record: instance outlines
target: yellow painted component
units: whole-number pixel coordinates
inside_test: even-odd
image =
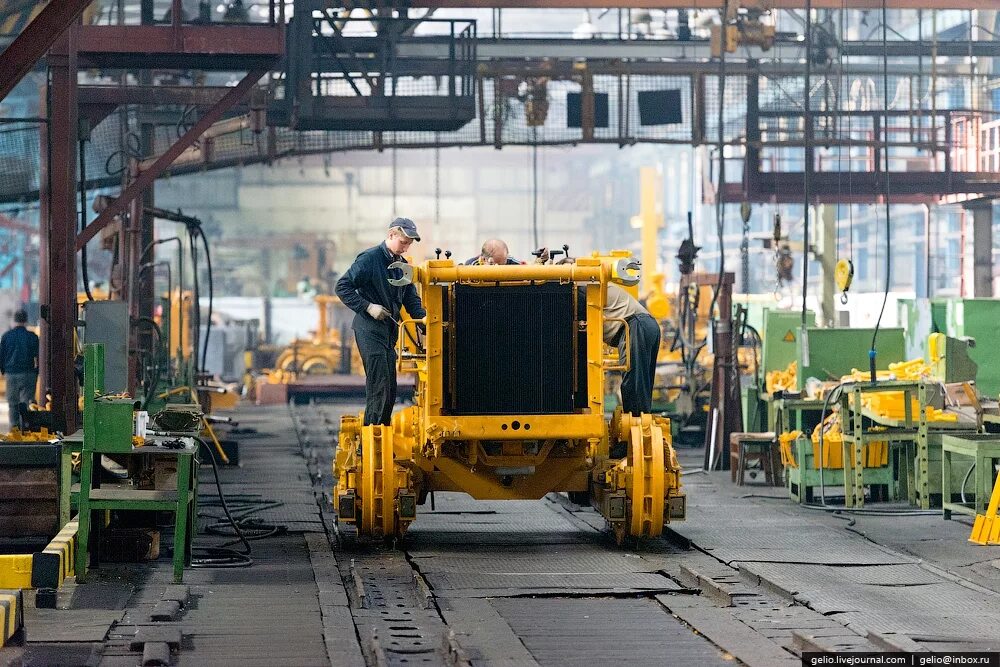
[[[928,336],[928,359],[931,365],[936,364],[945,358],[945,354],[946,344],[947,338],[946,334],[940,333],[933,333]]]
[[[970,536],[969,541],[980,545],[993,544],[1000,544],[1000,519],[997,515],[1000,508],[1000,477],[998,477],[993,488],[988,506],[985,514],[977,514]]]
[[[193,357],[193,345],[191,333],[191,325],[193,321],[193,293],[189,290],[182,291],[175,287],[170,297],[169,342],[169,355],[187,361]]]
[[[791,361],[784,371],[775,370],[767,372],[765,378],[765,389],[768,394],[773,394],[781,391],[794,390],[797,385],[797,361]]]
[[[641,222],[641,259],[643,268],[639,290],[640,295],[648,295],[654,288],[653,275],[659,272],[658,255],[660,247],[659,234],[664,225],[662,199],[663,181],[661,171],[655,167],[641,167],[640,172],[640,210],[638,216]]]
[[[844,468],[843,453],[843,434],[841,428],[841,416],[839,410],[828,415],[822,424],[817,426],[812,432],[811,439],[813,446],[813,468],[818,470],[821,466],[825,469],[840,469]],[[864,466],[869,468],[882,467],[888,464],[888,441],[875,441],[862,444],[862,455]],[[825,430],[823,436],[823,451],[821,456],[819,437],[821,427]],[[853,459],[848,459],[848,468],[853,470],[854,464]],[[869,430],[874,430],[879,427],[873,427]]]
[[[787,468],[798,468],[798,464],[795,460],[793,452],[791,448],[791,443],[802,436],[802,432],[798,430],[782,433],[779,437],[779,448],[782,465]]]
[[[0,555],[0,588],[5,589],[31,588],[32,554],[6,554]]]
[[[834,277],[836,286],[839,291],[846,293],[849,289],[852,283],[854,275],[854,269],[853,264],[850,259],[842,258],[835,264]]]
[[[0,436],[0,441],[9,442],[49,442],[59,438],[54,433],[50,433],[46,427],[41,427],[40,431],[35,432],[31,431],[22,431],[18,428],[14,426],[7,434]]]
[[[334,465],[337,508],[342,522],[354,523],[361,536],[376,538],[400,535],[412,519],[415,500],[434,490],[464,492],[478,499],[538,499],[553,491],[589,492],[593,502],[615,528],[619,538],[660,535],[665,521],[683,518],[684,506],[679,469],[670,439],[669,421],[648,415],[604,417],[605,374],[608,364],[602,333],[607,284],[616,280],[615,266],[625,255],[581,258],[571,265],[457,266],[450,260],[432,260],[411,268],[426,310],[422,348],[402,334],[398,343],[399,371],[416,374],[415,405],[395,413],[391,426],[362,426],[360,415],[343,416]],[[580,318],[585,320],[588,392],[586,405],[571,414],[449,415],[446,405],[445,340],[455,332],[447,330],[449,292],[456,282],[489,289],[498,284],[526,285],[534,281],[573,283],[584,290],[586,309]],[[611,442],[626,444],[625,458],[610,458]],[[616,501],[614,518],[605,500],[612,495]],[[417,323],[404,315],[400,327],[412,327]]]
[[[380,425],[369,425],[361,427],[362,452],[360,490],[361,504],[361,521],[358,527],[361,533],[377,538],[387,538],[401,535],[406,527],[406,522],[400,521],[396,505],[397,492],[401,484],[405,484],[405,472],[397,469],[395,462],[392,427]]]
[[[0,590],[0,649],[19,629],[18,620],[22,618],[23,610],[18,608],[23,602],[22,594],[16,590]]]
[[[657,273],[652,276],[650,281],[651,285],[651,289],[646,296],[646,307],[651,316],[658,320],[664,320],[672,317],[672,309],[670,300],[665,291],[664,283],[665,277],[662,273]]]
[[[633,418],[629,440],[630,446],[631,472],[627,494],[630,501],[630,535],[636,537],[657,537],[662,531],[664,512],[664,441],[661,427],[653,423],[651,415],[644,415],[640,418]]]

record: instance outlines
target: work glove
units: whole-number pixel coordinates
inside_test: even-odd
[[[550,255],[547,247],[543,247],[536,250],[533,254],[537,257],[534,261],[535,264],[545,264],[550,260]]]
[[[388,309],[378,304],[372,303],[366,307],[367,313],[374,319],[380,321],[389,317],[389,313]]]

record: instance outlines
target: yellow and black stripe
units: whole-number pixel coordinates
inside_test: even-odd
[[[75,561],[77,542],[78,520],[74,519],[66,524],[43,551],[33,554],[32,561],[30,584],[31,588],[45,588],[58,589],[66,578],[75,574]]]
[[[23,599],[21,590],[10,590],[0,589],[0,648],[8,641],[23,628]]]
[[[0,555],[0,589],[12,589],[31,588],[33,554],[6,554]]]

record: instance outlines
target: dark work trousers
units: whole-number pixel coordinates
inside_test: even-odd
[[[652,413],[652,392],[657,358],[660,342],[660,328],[655,319],[648,314],[642,313],[626,319],[629,328],[630,348],[630,361],[629,370],[624,373],[621,387],[622,405],[623,411],[637,416],[642,413]],[[618,343],[620,365],[625,362],[625,336],[622,334]]]
[[[362,330],[354,332],[366,376],[366,402],[363,425],[378,424],[390,424],[397,391],[396,366],[396,355],[394,345],[382,336],[378,336]]]
[[[22,422],[18,405],[22,403],[29,404],[34,400],[38,376],[38,372],[28,372],[24,373],[6,373],[6,389],[9,414],[9,423],[12,428],[24,428],[28,425]]]

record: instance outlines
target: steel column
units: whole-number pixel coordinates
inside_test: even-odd
[[[48,252],[44,262],[48,267],[47,284],[48,294],[47,321],[48,387],[52,393],[52,411],[64,418],[67,433],[75,431],[79,424],[77,385],[74,370],[75,353],[74,336],[77,319],[76,231],[77,227],[77,207],[76,192],[77,160],[76,149],[78,138],[76,28],[70,28],[56,41],[49,54],[49,111],[48,115],[49,181]]]
[[[964,208],[972,212],[973,240],[973,296],[977,298],[991,298],[993,294],[993,263],[992,256],[993,236],[992,232],[993,214],[993,202],[989,199],[979,199],[965,204]]]
[[[125,188],[121,195],[111,201],[107,208],[80,234],[76,241],[76,248],[80,248],[110,223],[118,215],[124,212],[130,203],[155,181],[170,165],[178,157],[202,135],[209,127],[220,119],[226,111],[245,97],[256,83],[267,71],[262,69],[257,69],[250,72],[233,88],[201,117],[197,123]]]
[[[4,99],[64,32],[78,19],[91,0],[62,0],[49,2],[35,18],[0,55],[0,100]]]

